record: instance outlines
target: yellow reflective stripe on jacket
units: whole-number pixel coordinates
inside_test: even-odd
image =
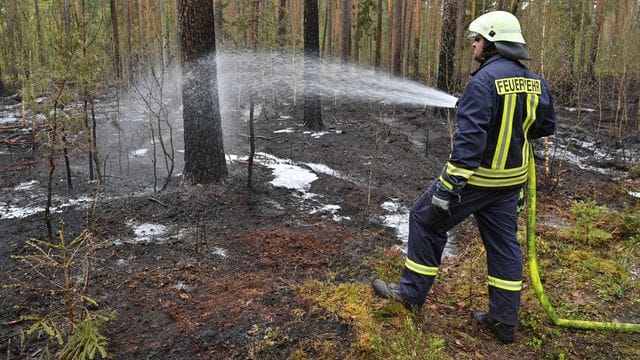
[[[436,276],[438,271],[438,267],[432,267],[424,265],[419,264],[407,258],[405,262],[405,266],[410,270],[419,274],[430,276]]]
[[[478,168],[474,174],[474,175],[469,178],[468,183],[475,186],[488,187],[507,187],[523,184],[527,179],[528,174],[527,170],[528,162],[528,158],[525,158],[524,165],[516,168],[506,169],[490,169],[482,167]],[[528,148],[528,142],[526,142],[524,146]]]
[[[515,113],[517,98],[517,94],[505,94],[504,105],[501,122],[499,135],[498,137],[496,149],[493,157],[492,166],[493,169],[504,169],[507,159],[512,136],[513,120]]]
[[[488,285],[491,286],[505,290],[512,291],[520,291],[522,288],[522,281],[513,281],[496,278],[497,277],[488,276]]]
[[[522,175],[527,173],[528,158],[524,165],[516,168],[504,169],[490,169],[482,167],[478,168],[474,174],[474,176],[486,177],[491,178],[497,178],[514,177]]]
[[[536,110],[539,102],[539,96],[536,94],[528,94],[527,97],[526,104],[527,116],[523,124],[524,133],[527,134],[529,129],[533,123],[537,120],[536,114]]]
[[[455,176],[459,176],[463,177],[467,179],[473,175],[475,171],[458,167],[457,167],[449,162],[447,162],[446,169],[445,171],[449,174]]]
[[[527,175],[526,173],[520,176],[511,178],[485,178],[474,176],[469,179],[468,184],[481,187],[509,187],[523,184],[527,179]]]
[[[527,116],[523,124],[524,137],[525,141],[522,148],[522,157],[527,163],[529,155],[529,149],[530,145],[528,141],[528,132],[530,128],[535,122],[537,118],[536,114],[536,110],[539,102],[539,96],[536,94],[527,94],[526,106]]]

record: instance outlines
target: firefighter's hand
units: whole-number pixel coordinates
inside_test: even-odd
[[[450,206],[451,198],[450,194],[436,191],[432,197],[432,206],[436,213],[442,216],[446,215],[450,215]]]

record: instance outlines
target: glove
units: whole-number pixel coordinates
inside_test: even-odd
[[[447,215],[451,215],[450,208],[450,204],[452,199],[461,197],[457,193],[449,189],[438,180],[436,186],[436,190],[432,197],[431,202],[434,209],[438,214],[442,216]]]
[[[432,197],[432,205],[435,211],[440,215],[450,215],[450,205],[451,197],[444,194],[440,194],[439,195],[437,191]]]
[[[459,203],[461,200],[460,194],[462,189],[466,184],[466,179],[460,176],[457,176],[447,173],[447,165],[445,165],[441,175],[438,179],[436,185],[436,190],[431,199],[433,208],[440,216],[451,215],[450,208],[451,199],[457,198]]]

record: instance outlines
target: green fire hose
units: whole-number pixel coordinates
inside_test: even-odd
[[[529,156],[527,194],[527,233],[528,257],[531,280],[536,294],[542,306],[553,324],[562,327],[586,330],[605,330],[625,332],[640,332],[640,324],[628,323],[575,320],[559,318],[543,289],[539,274],[539,268],[536,250],[536,176],[533,149],[531,149]]]

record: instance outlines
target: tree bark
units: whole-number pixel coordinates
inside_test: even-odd
[[[361,27],[359,5],[359,0],[354,0],[353,9],[354,10],[353,19],[355,19],[354,32],[354,37],[352,53],[353,55],[353,62],[357,64],[359,62],[360,54],[360,43],[362,31]]]
[[[604,6],[605,0],[597,0],[594,8],[595,14],[595,28],[593,32],[593,36],[592,45],[591,44],[589,55],[587,67],[587,72],[591,79],[595,79],[595,66],[597,59],[599,44],[600,36],[602,32],[604,21]]]
[[[112,27],[113,49],[113,58],[115,75],[117,80],[121,80],[122,76],[121,63],[120,55],[118,15],[117,6],[117,0],[110,0],[111,22]]]
[[[383,4],[383,0],[378,0],[377,7],[376,29],[375,44],[375,49],[374,66],[377,70],[381,68],[381,55],[382,33],[382,22]]]
[[[456,32],[451,30],[456,28],[457,8],[458,8],[456,0],[443,0],[443,14],[442,27],[441,42],[438,66],[437,87],[445,92],[449,92],[454,70],[454,63]]]
[[[178,5],[179,27],[179,34],[181,49],[182,71],[182,90],[185,156],[185,168],[183,173],[186,179],[192,183],[208,183],[220,181],[227,175],[227,169],[223,146],[223,136],[222,132],[215,58],[215,38],[213,6],[211,0],[180,0]]]
[[[397,76],[402,75],[402,46],[403,18],[402,13],[403,5],[403,1],[396,0],[394,4],[393,16],[394,20],[393,33],[393,45],[392,68],[392,73]]]
[[[257,50],[258,45],[260,26],[259,20],[260,18],[259,14],[260,12],[260,6],[261,0],[253,0],[253,3],[251,15],[252,16],[251,23],[252,24],[251,29],[251,42],[250,47]]]
[[[5,53],[7,57],[7,69],[12,85],[16,84],[18,80],[18,69],[16,65],[17,53],[16,55],[17,49],[16,45],[17,39],[16,32],[18,24],[17,16],[17,12],[15,0],[7,0],[5,3],[6,18],[7,24],[6,28],[7,36],[6,46],[7,48]]]
[[[351,50],[351,0],[342,0],[342,30],[341,59],[343,63],[348,63],[350,58]]]
[[[511,7],[509,11],[514,15],[517,15],[517,9],[518,11],[520,1],[518,0],[512,0],[512,2]]]
[[[36,27],[37,45],[38,49],[36,50],[38,53],[38,60],[40,65],[42,66],[45,64],[46,60],[44,53],[45,50],[43,36],[42,32],[41,19],[39,8],[39,0],[34,0],[34,7]],[[82,16],[79,17],[82,19]]]
[[[423,0],[416,0],[415,9],[415,27],[413,47],[413,68],[414,78],[420,78],[420,46],[421,38],[420,40],[421,32],[421,26],[422,6]]]
[[[319,31],[318,8],[318,0],[305,0],[304,5],[304,53],[305,57],[304,64],[304,122],[306,127],[315,130],[323,129],[323,124],[321,110],[321,101],[313,87],[316,86],[319,74]]]
[[[286,0],[279,0],[278,10],[277,29],[277,39],[278,45],[280,49],[284,49],[286,45],[286,36],[287,24],[286,20],[287,14],[286,9],[287,7]]]
[[[214,12],[214,22],[215,26],[216,42],[217,48],[220,48],[220,44],[224,44],[225,37],[223,29],[224,20],[223,15],[223,11],[222,0],[213,0]]]

